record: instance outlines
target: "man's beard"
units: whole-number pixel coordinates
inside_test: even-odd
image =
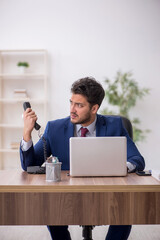
[[[91,118],[91,114],[89,113],[87,113],[83,118],[75,120],[75,121],[70,118],[72,123],[77,124],[87,124],[85,123],[90,122]],[[74,115],[79,116],[77,114],[73,113],[71,114],[76,114]]]

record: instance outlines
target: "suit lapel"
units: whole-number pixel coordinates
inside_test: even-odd
[[[106,136],[107,131],[107,127],[105,119],[102,115],[98,115],[97,113],[96,131],[96,136]]]
[[[64,132],[63,137],[64,145],[63,156],[64,166],[66,166],[66,169],[69,169],[69,141],[70,137],[73,137],[74,135],[74,125],[70,122],[70,118],[68,118],[64,126]]]
[[[69,139],[69,138],[74,136],[74,125],[70,122],[70,118],[69,118],[67,123],[65,124],[64,129],[64,133],[65,139]]]

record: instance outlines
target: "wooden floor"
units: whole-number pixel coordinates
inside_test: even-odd
[[[51,240],[51,238],[47,229],[46,226],[0,226],[0,239],[5,240],[40,240],[38,239],[45,240]],[[128,240],[160,240],[160,225],[141,225],[143,226],[137,225],[139,226],[133,226],[132,229],[130,236]],[[104,240],[107,232],[108,226],[98,226],[94,228],[93,233],[93,239],[96,240]],[[82,231],[81,227],[77,226],[71,226],[69,227],[72,238],[72,240],[82,240]]]

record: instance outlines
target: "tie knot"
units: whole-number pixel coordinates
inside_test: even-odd
[[[83,128],[82,126],[81,131],[81,137],[86,137],[86,132],[87,134],[88,130],[87,128]]]

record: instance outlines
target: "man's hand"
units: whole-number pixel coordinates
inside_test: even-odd
[[[24,110],[23,117],[24,122],[23,137],[24,141],[29,142],[27,141],[31,140],[31,134],[34,128],[35,124],[36,120],[37,122],[37,117],[34,111],[33,112],[31,108],[27,108],[25,112]]]

